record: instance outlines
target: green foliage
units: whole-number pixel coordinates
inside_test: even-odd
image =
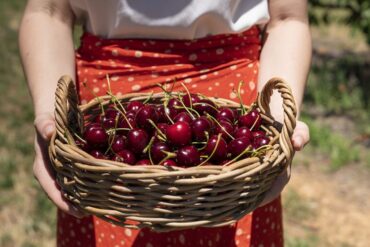
[[[370,0],[309,0],[310,6],[309,16],[310,18],[310,22],[315,25],[326,24],[333,22],[338,22],[344,24],[349,25],[355,29],[353,30],[358,30],[362,32],[366,35],[367,41],[370,45]]]

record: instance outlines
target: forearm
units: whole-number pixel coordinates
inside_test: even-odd
[[[298,107],[301,105],[306,81],[310,65],[311,57],[311,38],[308,23],[306,20],[299,20],[292,18],[294,19],[281,20],[275,21],[269,24],[266,33],[267,37],[262,49],[260,62],[259,85],[259,89],[261,89],[267,81],[273,77],[281,77],[290,85]],[[270,104],[272,115],[281,119],[282,110],[281,105],[281,100],[277,94],[275,93],[272,99],[272,104]]]
[[[29,88],[33,101],[36,115],[48,112],[53,112],[54,108],[54,97],[57,82],[61,75],[67,74],[73,77],[75,75],[74,54],[74,49],[72,35],[72,19],[69,17],[63,19],[51,10],[49,12],[40,6],[33,6],[32,3],[28,5],[20,27],[19,38],[19,42],[22,62]]]

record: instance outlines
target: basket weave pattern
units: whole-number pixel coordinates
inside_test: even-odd
[[[77,94],[72,80],[66,75],[59,80],[56,95],[56,131],[50,143],[49,150],[49,155],[64,197],[73,204],[87,213],[95,215],[114,224],[131,228],[138,228],[149,227],[157,231],[165,231],[189,228],[200,226],[207,227],[215,227],[231,224],[256,208],[263,199],[265,192],[269,190],[274,180],[291,162],[294,152],[290,138],[293,132],[296,121],[296,107],[291,91],[285,82],[277,78],[271,79],[266,85],[258,98],[258,108],[264,121],[264,127],[272,138],[270,143],[272,147],[264,156],[242,159],[228,166],[208,165],[187,168],[158,166],[135,166],[113,161],[96,159],[75,145],[73,133],[81,133],[83,129],[83,114],[90,114],[100,102],[95,99],[84,105],[78,106]],[[283,99],[284,121],[283,126],[272,119],[269,113],[269,101],[274,89],[278,90]],[[149,94],[143,93],[131,93],[118,98],[122,102],[133,100],[145,100]],[[229,100],[213,98],[220,106],[238,107],[239,104]],[[110,96],[99,97],[104,105],[108,105]],[[154,94],[152,98],[160,100],[164,94]]]

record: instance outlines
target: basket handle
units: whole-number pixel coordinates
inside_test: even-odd
[[[267,82],[259,95],[258,100],[258,104],[262,112],[270,115],[270,109],[269,105],[272,94],[274,89],[278,90],[283,100],[284,120],[281,133],[280,132],[279,141],[280,147],[285,154],[288,162],[287,165],[290,165],[292,159],[294,154],[294,151],[291,139],[296,123],[297,110],[295,101],[290,87],[284,80],[280,78],[274,77]]]
[[[56,133],[60,140],[64,140],[70,143],[74,143],[74,139],[72,133],[78,133],[82,130],[83,126],[83,120],[82,115],[78,107],[78,98],[77,93],[74,82],[70,76],[64,75],[59,79],[55,95],[55,111]],[[77,125],[72,123],[78,123]],[[73,132],[77,130],[79,132]]]

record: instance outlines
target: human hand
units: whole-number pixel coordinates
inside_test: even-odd
[[[55,130],[55,123],[54,119],[53,114],[49,113],[44,113],[36,116],[34,123],[36,129],[35,142],[35,157],[33,165],[33,173],[35,177],[51,201],[60,209],[65,212],[79,218],[86,216],[83,212],[80,211],[75,207],[67,202],[62,196],[60,189],[57,184],[55,180],[55,175],[50,163],[48,152],[48,143],[51,137]]]
[[[289,166],[278,176],[272,185],[271,189],[266,193],[265,197],[260,205],[261,206],[263,206],[274,200],[274,199],[278,197],[290,179],[290,166]],[[308,143],[310,138],[309,134],[309,130],[308,126],[304,122],[298,121],[297,120],[296,128],[295,128],[291,139],[292,141],[293,147],[295,151],[299,151],[303,149],[304,146]]]

